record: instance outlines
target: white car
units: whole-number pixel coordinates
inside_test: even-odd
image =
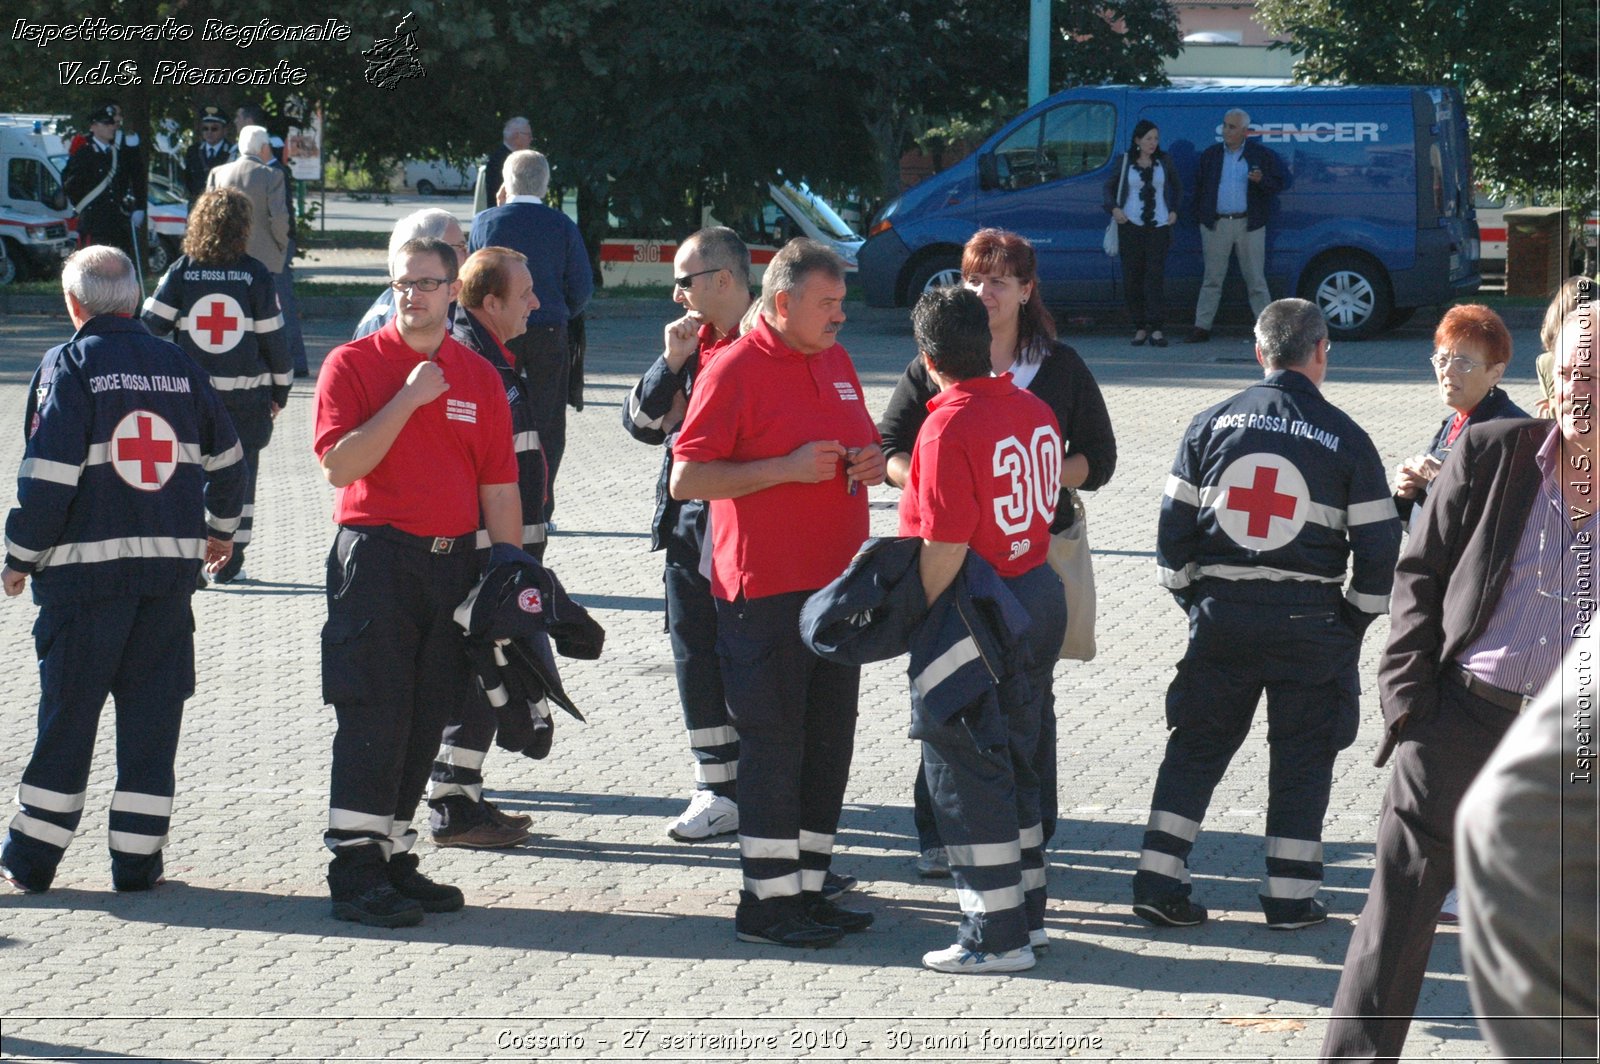
[[[476,184],[478,167],[474,164],[462,169],[437,159],[427,160],[410,159],[403,162],[403,183],[408,188],[414,188],[419,195],[429,196],[441,192],[471,192]]]

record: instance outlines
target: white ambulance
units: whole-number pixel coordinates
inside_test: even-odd
[[[49,157],[62,151],[56,116],[10,114],[0,115],[0,240],[5,254],[0,257],[0,285],[19,279],[47,278],[59,273],[61,263],[77,246],[75,230],[56,166],[52,164]]]

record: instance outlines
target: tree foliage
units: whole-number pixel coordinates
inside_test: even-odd
[[[1310,82],[1453,84],[1464,92],[1476,175],[1491,193],[1558,198],[1577,206],[1592,205],[1596,197],[1596,9],[1593,3],[1561,0],[1373,0],[1259,0],[1258,15],[1272,31],[1292,35],[1295,49],[1303,53],[1294,66],[1296,80]]]

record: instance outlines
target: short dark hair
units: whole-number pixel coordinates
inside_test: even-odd
[[[734,280],[748,290],[750,283],[750,254],[747,246],[734,230],[725,226],[711,226],[698,231],[688,238],[707,268],[727,269],[733,274]]]
[[[1316,304],[1297,298],[1284,298],[1269,304],[1257,319],[1254,332],[1264,365],[1270,370],[1298,368],[1308,363],[1314,355],[1317,344],[1328,337],[1326,320]]]
[[[455,250],[447,243],[439,239],[430,237],[417,237],[403,243],[393,254],[390,259],[390,267],[392,272],[399,260],[411,255],[423,253],[431,253],[437,256],[444,269],[447,282],[454,282],[458,277],[459,265]]]
[[[990,351],[991,337],[987,310],[979,297],[963,287],[946,287],[925,291],[912,311],[914,337],[919,349],[942,376],[955,380],[964,380],[991,374]]]

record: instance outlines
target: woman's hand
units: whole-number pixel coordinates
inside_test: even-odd
[[[1119,224],[1123,224],[1127,222],[1128,218],[1125,212],[1120,207],[1112,209],[1112,218]]]

